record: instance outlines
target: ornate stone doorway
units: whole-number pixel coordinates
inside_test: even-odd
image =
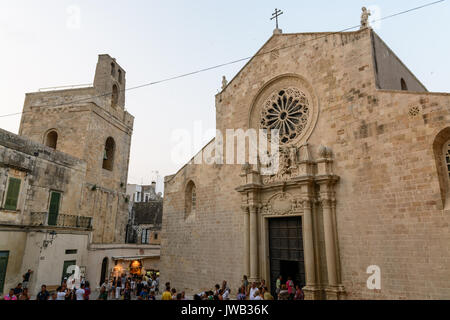
[[[261,174],[261,165],[243,165],[241,174],[242,184],[235,189],[242,194],[242,208],[245,234],[244,243],[244,274],[250,275],[248,280],[258,282],[262,279],[268,280],[269,290],[274,290],[274,280],[282,267],[281,260],[287,272],[304,275],[303,289],[306,299],[342,299],[345,295],[345,290],[341,283],[337,227],[335,186],[340,178],[333,173],[332,166],[333,161],[331,149],[319,145],[316,160],[312,156],[307,143],[298,148],[294,146],[285,147],[280,150],[280,165],[278,173],[269,176]],[[277,219],[294,219],[289,221],[300,221],[300,228],[294,228],[296,236],[288,239],[303,244],[297,246],[297,252],[302,252],[303,256],[295,258],[303,261],[297,272],[288,261],[292,261],[290,247],[287,248],[289,258],[279,258],[273,261],[272,257],[282,253],[285,248],[281,246],[275,250],[270,243],[271,239],[270,231],[275,228],[270,226]],[[288,227],[284,232],[291,232]]]
[[[291,277],[295,284],[299,284],[302,287],[306,286],[305,279],[304,254],[303,249],[302,222],[301,217],[293,217],[291,218],[273,218],[269,219],[269,248],[270,270],[270,285],[273,296],[275,294],[276,286],[276,280],[280,274],[283,278],[283,284],[287,281],[288,277]]]

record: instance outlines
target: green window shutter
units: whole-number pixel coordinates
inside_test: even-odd
[[[61,193],[57,192],[51,192],[51,196],[50,201],[49,210],[48,225],[52,225],[53,226],[57,225],[57,219],[59,212],[59,207],[60,203]]]
[[[5,205],[5,209],[10,210],[16,210],[17,208],[18,199],[20,190],[21,180],[19,179],[13,178],[9,178],[9,183],[7,192],[6,197]]]

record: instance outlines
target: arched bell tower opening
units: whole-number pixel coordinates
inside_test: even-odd
[[[105,169],[109,171],[113,171],[114,165],[115,151],[116,145],[114,139],[110,136],[106,141],[103,154],[103,169]]]
[[[48,147],[55,149],[57,148],[58,138],[58,134],[56,130],[52,129],[45,134],[44,140],[44,144]]]

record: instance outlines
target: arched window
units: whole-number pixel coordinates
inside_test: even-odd
[[[111,63],[111,76],[113,76],[114,78],[115,74],[115,64],[113,63]]]
[[[113,138],[109,137],[106,141],[104,150],[103,159],[103,169],[110,170],[108,171],[113,171],[114,161],[115,147],[115,143]]]
[[[119,92],[118,88],[116,84],[114,84],[112,88],[112,98],[111,103],[112,107],[116,107],[118,103]]]
[[[444,209],[450,209],[450,127],[447,127],[439,133],[436,137],[433,147],[434,152],[436,161],[436,167],[437,167],[442,200]]]
[[[118,73],[118,80],[121,85],[122,83],[122,72],[119,68]]]
[[[48,132],[45,137],[45,145],[51,148],[56,149],[57,146],[58,136],[57,132],[53,130],[52,130]]]
[[[409,90],[408,89],[406,82],[402,77],[401,80],[401,90],[405,91]]]
[[[196,187],[193,181],[191,181],[187,184],[186,188],[185,199],[186,212],[186,216],[190,215],[191,213],[195,213],[197,206],[197,198]]]

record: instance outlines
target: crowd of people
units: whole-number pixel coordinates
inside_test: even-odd
[[[193,296],[193,300],[304,300],[304,294],[299,284],[295,284],[291,277],[288,277],[286,283],[281,275],[276,279],[275,298],[268,289],[264,280],[258,283],[254,282],[250,283],[246,275],[243,277],[241,285],[234,294],[224,279],[222,285],[216,284],[212,290],[204,291]],[[100,288],[100,290],[97,300],[155,300],[160,293],[159,286],[159,277],[155,272],[149,276],[145,275],[141,276],[127,276],[123,274],[103,283]],[[82,279],[78,286],[67,284],[66,277],[55,291],[48,292],[46,284],[41,286],[41,290],[36,296],[36,300],[42,301],[51,300],[90,300],[91,291],[89,282]],[[18,284],[15,288],[11,288],[8,294],[3,297],[3,300],[30,300],[30,295],[27,288],[32,270],[29,270],[23,277],[23,282]],[[161,300],[189,300],[184,291],[179,292],[167,282],[161,296]]]
[[[239,300],[304,300],[304,294],[299,284],[295,284],[291,277],[288,278],[285,284],[281,275],[277,278],[276,285],[276,297],[273,296],[268,289],[264,279],[259,283],[253,282],[250,284],[246,275],[244,276],[241,285],[238,289],[234,299]],[[195,294],[193,298],[195,300],[232,300],[232,292],[224,279],[221,286],[218,284],[215,285],[214,289]],[[175,289],[170,287],[170,283],[166,283],[166,288],[162,296],[162,300],[186,300],[184,292],[177,294]]]
[[[36,300],[40,301],[55,300],[90,300],[91,291],[89,282],[82,279],[80,285],[77,287],[73,285],[68,285],[67,280],[65,277],[60,286],[54,290],[50,292],[47,290],[47,286],[45,284],[41,286],[41,290],[36,296]],[[23,276],[23,282],[18,284],[15,288],[11,288],[8,294],[3,297],[2,300],[7,300],[11,301],[20,300],[30,300],[31,297],[28,291],[28,285],[32,270],[28,270]]]
[[[156,300],[156,295],[159,294],[159,277],[155,272],[149,276],[146,275],[140,276],[133,275],[128,277],[124,274],[121,275],[103,283],[100,289],[98,300],[106,300],[110,299],[121,300],[131,300],[135,299],[140,300]]]

